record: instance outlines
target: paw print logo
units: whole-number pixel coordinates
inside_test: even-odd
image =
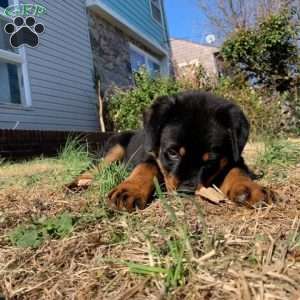
[[[33,48],[38,46],[39,42],[39,34],[42,34],[45,30],[44,25],[40,23],[36,23],[35,17],[30,16],[25,19],[22,17],[16,17],[13,21],[13,23],[7,23],[4,29],[6,33],[11,35],[10,42],[12,47],[17,48],[23,45],[26,45]]]

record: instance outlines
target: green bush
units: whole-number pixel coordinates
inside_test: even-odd
[[[282,131],[280,119],[281,119],[280,109],[281,99],[280,95],[273,95],[264,90],[258,90],[246,85],[236,85],[235,81],[227,78],[223,78],[212,92],[234,102],[241,107],[251,124],[251,136],[253,137],[267,135],[277,135]]]
[[[284,91],[289,90],[299,75],[299,51],[297,45],[297,40],[299,33],[299,27],[295,20],[294,12],[284,11],[276,15],[272,15],[256,25],[254,28],[248,29],[244,28],[235,32],[226,40],[221,49],[222,56],[225,60],[225,65],[231,73],[242,73],[246,79],[268,87],[274,88],[280,91]]]
[[[109,115],[114,124],[115,130],[123,130],[136,129],[141,127],[142,115],[143,111],[151,104],[156,97],[166,95],[176,94],[181,88],[179,83],[172,79],[156,77],[158,78],[151,77],[145,70],[142,70],[136,74],[135,79],[136,86],[129,90],[116,89],[110,99],[108,105]]]
[[[251,136],[254,137],[267,135],[270,136],[278,136],[284,133],[297,133],[297,127],[299,131],[299,115],[297,121],[290,122],[291,118],[287,115],[282,113],[282,104],[289,102],[293,108],[298,107],[299,114],[299,97],[293,92],[287,92],[282,94],[276,93],[268,89],[257,89],[237,80],[228,78],[222,78],[214,82],[210,81],[208,85],[202,86],[203,78],[197,78],[198,81],[193,82],[181,79],[177,80],[161,78],[152,78],[145,71],[136,76],[136,87],[129,90],[116,90],[109,102],[109,111],[110,117],[113,121],[116,130],[123,130],[136,129],[142,127],[142,113],[152,102],[156,97],[164,95],[170,95],[185,90],[193,89],[208,90],[213,93],[223,97],[236,103],[242,108],[251,124]]]

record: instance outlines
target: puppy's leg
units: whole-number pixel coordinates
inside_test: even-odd
[[[158,167],[156,163],[151,161],[152,162],[147,162],[141,163],[135,167],[130,176],[124,181],[109,193],[108,198],[108,204],[111,208],[131,212],[135,210],[136,206],[140,209],[144,209],[148,201],[151,197],[154,190],[154,178],[159,175],[159,171]]]
[[[122,145],[118,144],[116,144],[109,149],[101,160],[97,165],[90,169],[84,172],[80,175],[73,181],[69,184],[67,186],[68,189],[76,191],[77,190],[83,190],[88,188],[91,184],[97,171],[101,171],[103,167],[107,166],[116,161],[119,161],[123,159],[125,155],[125,149]]]
[[[254,207],[259,204],[270,203],[273,201],[272,196],[268,190],[253,181],[243,169],[239,168],[233,168],[228,173],[220,187],[221,191],[231,200],[238,204],[243,205],[250,207]]]

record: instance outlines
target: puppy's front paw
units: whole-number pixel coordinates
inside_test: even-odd
[[[275,197],[274,193],[270,190],[259,185],[253,182],[248,182],[244,183],[237,183],[233,185],[229,193],[229,198],[237,204],[246,206],[250,208],[265,206],[274,202],[275,201]]]
[[[134,181],[126,180],[114,189],[108,194],[108,206],[113,209],[124,211],[133,212],[137,206],[140,209],[145,209],[147,202],[149,198],[149,191],[139,185]]]
[[[93,180],[93,176],[89,174],[82,174],[73,181],[65,186],[66,189],[75,192],[79,192],[85,190],[92,184]]]

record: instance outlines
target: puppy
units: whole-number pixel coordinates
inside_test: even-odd
[[[193,91],[188,91],[172,96],[166,96],[157,98],[151,107],[144,113],[144,128],[140,130],[113,135],[107,142],[104,149],[104,159],[102,163],[108,164],[115,161],[122,161],[130,164],[133,170],[129,177],[110,192],[108,196],[108,203],[111,208],[133,212],[135,208],[144,209],[149,202],[154,191],[154,178],[165,184],[166,190],[170,192],[177,190],[196,193],[203,187],[207,187],[214,184],[220,188],[229,199],[237,203],[251,207],[259,203],[270,201],[265,189],[253,181],[255,177],[245,164],[241,154],[248,140],[250,127],[245,115],[238,106],[224,99],[208,93]],[[93,177],[90,172],[85,172],[72,183],[71,187],[87,187],[92,181]]]

